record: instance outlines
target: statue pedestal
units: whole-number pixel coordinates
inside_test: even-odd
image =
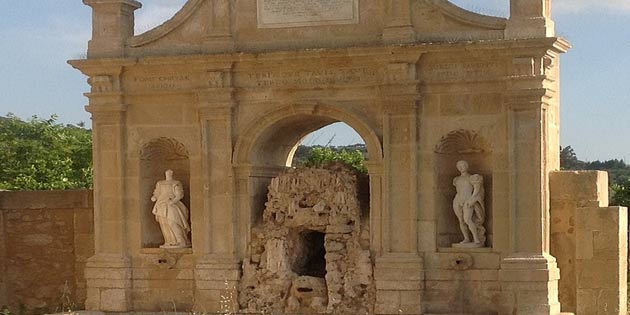
[[[484,248],[484,243],[477,243],[471,242],[469,243],[454,243],[452,244],[452,248]]]

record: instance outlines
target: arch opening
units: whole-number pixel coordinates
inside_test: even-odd
[[[270,125],[255,138],[247,156],[251,171],[249,178],[252,190],[250,194],[254,198],[250,201],[252,219],[250,223],[255,224],[261,221],[267,198],[267,188],[272,179],[285,169],[303,165],[304,159],[308,158],[309,150],[316,146],[332,148],[334,150],[341,150],[347,147],[351,150],[358,150],[363,152],[365,161],[372,161],[372,157],[381,157],[380,153],[372,154],[373,149],[359,131],[346,122],[327,116],[308,114],[297,114],[280,120]],[[368,220],[370,209],[369,184],[369,175],[358,173],[359,197],[363,220]]]
[[[244,301],[257,301],[258,297],[276,293],[288,295],[287,300],[274,300],[262,305],[257,302],[241,304],[256,311],[269,307],[289,313],[300,313],[324,310],[339,307],[350,309],[371,309],[369,292],[374,289],[370,229],[370,177],[352,168],[333,163],[322,163],[314,167],[294,168],[290,166],[299,145],[332,145],[331,135],[321,131],[319,140],[307,136],[315,131],[338,122],[344,123],[345,117],[327,116],[301,112],[297,114],[281,117],[255,129],[247,147],[237,147],[235,159],[245,165],[239,179],[240,211],[249,215],[251,220],[240,226],[243,231],[248,231],[250,242],[244,250],[245,279],[261,279],[262,275],[274,275],[261,281],[249,283],[241,293]],[[365,133],[357,131],[348,137],[350,142],[363,142]],[[281,284],[270,287],[268,283],[277,283],[278,279],[290,279]],[[367,138],[365,142],[370,154],[374,152]],[[336,149],[348,142],[335,142]],[[350,123],[335,126],[350,128]],[[245,156],[239,156],[239,152],[246,152]]]
[[[294,259],[291,268],[298,276],[308,276],[320,278],[324,278],[326,274],[326,261],[325,257],[326,253],[325,244],[325,233],[319,231],[309,230],[304,230],[294,239],[298,242],[294,247],[293,254],[290,256]]]

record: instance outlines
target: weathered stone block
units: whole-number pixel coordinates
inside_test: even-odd
[[[98,310],[114,312],[124,312],[129,310],[129,298],[127,289],[103,289],[100,293],[100,305]]]

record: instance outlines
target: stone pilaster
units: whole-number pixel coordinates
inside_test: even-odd
[[[411,7],[410,0],[389,0],[388,7],[388,16],[387,14],[388,21],[383,33],[383,41],[387,43],[413,43],[416,39],[416,34],[411,21]]]
[[[380,256],[383,251],[383,240],[382,233],[384,220],[382,220],[382,208],[383,202],[382,198],[383,182],[383,167],[381,163],[366,161],[365,163],[368,170],[370,181],[370,246],[371,250],[375,255]]]
[[[120,57],[124,55],[124,49],[126,44],[126,40],[134,35],[134,11],[142,7],[140,2],[133,0],[83,0],[84,4],[92,7],[93,15],[92,13],[93,23],[92,38],[88,45],[88,57]]]
[[[549,255],[549,212],[548,179],[546,152],[547,140],[547,90],[533,87],[540,86],[541,77],[532,77],[521,82],[513,82],[512,92],[508,97],[507,103],[509,156],[510,198],[509,213],[511,225],[509,246],[511,254],[504,258],[501,265],[500,276],[506,311],[515,310],[516,315],[543,315],[559,314],[558,287],[559,272],[555,258]]]
[[[92,87],[91,93],[87,94],[91,104],[85,108],[92,114],[94,151],[93,155],[94,171],[94,205],[95,239],[95,255],[87,261],[85,275],[87,282],[87,292],[86,309],[92,310],[122,312],[131,310],[130,296],[131,284],[131,264],[128,256],[126,223],[128,219],[125,209],[125,172],[126,134],[125,124],[127,107],[120,89],[119,78],[123,67],[113,67],[97,74],[91,74],[89,81]]]
[[[510,17],[507,24],[505,32],[505,38],[510,39],[541,38],[555,36],[555,28],[554,23],[551,19],[551,0],[510,0]]]
[[[401,313],[406,314],[422,314],[422,293],[424,286],[423,261],[418,252],[417,201],[418,178],[417,174],[418,168],[417,158],[418,154],[417,140],[418,120],[417,106],[418,102],[418,89],[415,66],[418,56],[414,56],[409,60],[389,63],[386,67],[386,83],[380,87],[380,92],[383,112],[384,140],[383,138],[384,156],[382,183],[382,207],[380,211],[380,251],[375,262],[374,276],[377,290],[376,297],[375,312],[379,314]]]
[[[232,165],[232,136],[233,102],[230,65],[216,69],[208,70],[205,77],[207,89],[198,93],[199,101],[198,110],[202,133],[202,165],[204,192],[203,212],[200,219],[194,222],[193,230],[204,232],[195,239],[194,247],[199,250],[199,257],[195,270],[195,310],[207,312],[226,311],[221,309],[221,297],[232,296],[235,304],[237,300],[236,284],[240,276],[239,261],[237,257],[237,226],[238,218],[235,210],[232,196],[234,188]]]

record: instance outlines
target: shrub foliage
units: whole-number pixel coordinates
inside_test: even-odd
[[[35,116],[25,121],[9,113],[9,116],[0,120],[0,189],[9,190],[55,190],[91,188],[92,184],[92,138],[90,130],[74,125],[64,125],[57,123],[57,117],[53,115],[47,119],[41,119]]]

